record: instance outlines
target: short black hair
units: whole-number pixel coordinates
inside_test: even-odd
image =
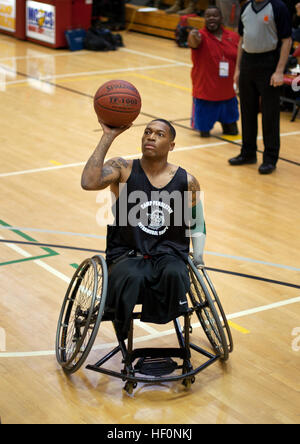
[[[171,136],[171,140],[174,141],[176,137],[176,131],[173,125],[168,120],[161,118],[156,118],[158,119],[153,119],[152,123],[153,122],[158,121],[165,123],[169,128],[170,134]]]
[[[211,4],[207,6],[205,10],[205,11],[210,9],[214,9],[218,10],[219,13],[221,17],[223,17],[221,9],[216,5]]]

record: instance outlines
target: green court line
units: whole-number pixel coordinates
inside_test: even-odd
[[[35,260],[58,255],[60,254],[50,248],[46,247],[39,247],[43,250],[47,253],[47,254],[35,256],[32,257],[9,261],[0,263],[0,266],[8,265],[18,263]],[[39,242],[28,235],[18,230],[12,228],[10,231],[11,231],[22,237],[28,241],[37,242]],[[0,220],[0,225],[8,227],[12,226],[2,220]]]
[[[27,258],[17,259],[19,260],[14,260],[6,262],[1,262],[0,265],[1,266],[9,265],[24,262],[29,261],[36,260],[53,256],[60,254],[58,253],[51,254],[53,253],[39,256],[35,256]]]

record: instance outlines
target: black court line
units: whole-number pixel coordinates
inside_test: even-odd
[[[50,244],[46,243],[33,242],[27,241],[14,240],[10,240],[0,239],[0,242],[5,243],[11,243],[28,245],[32,245],[41,247],[42,246],[46,247],[46,246],[50,247],[50,245],[51,245],[56,248],[67,249],[74,250],[91,252],[100,253],[105,253],[105,251],[101,250],[92,249],[88,249],[80,247],[67,246]]]
[[[205,267],[206,270],[208,270],[221,273],[233,275],[235,276],[249,278],[266,282],[270,283],[274,283],[278,285],[282,285],[294,288],[299,288],[300,290],[300,285],[275,280],[246,274],[237,272],[234,272],[226,270],[213,268],[209,267]]]
[[[94,96],[90,94],[61,85],[52,82],[47,80],[40,79],[37,77],[23,73],[19,71],[14,72],[18,75],[45,83],[58,88],[61,89],[86,97],[92,99],[94,98]],[[139,114],[148,117],[152,119],[156,119],[158,117],[157,116],[150,114],[142,112]],[[183,120],[185,119],[181,119],[179,120]],[[141,126],[141,123],[140,125],[137,126]]]
[[[37,77],[23,73],[19,71],[14,71],[17,75],[39,81],[64,90],[70,92],[86,97],[93,99],[93,95],[88,94],[72,88],[66,87],[62,85],[57,84],[47,80],[40,79]],[[185,119],[177,119],[169,121],[172,123],[182,128],[187,129],[191,131],[195,131],[192,128],[178,123],[177,122]],[[213,135],[210,137],[214,137],[225,142],[241,146],[241,144],[237,142],[229,140],[223,138],[218,136]],[[279,158],[280,160],[299,166],[300,166],[298,162],[280,157]],[[158,118],[157,116],[144,112],[140,112],[140,115],[154,119]],[[9,69],[5,68],[7,71],[13,71]],[[263,153],[260,149],[258,152]],[[190,118],[186,119],[187,120]]]
[[[235,272],[227,270],[220,269],[208,267],[205,267],[206,270],[222,273],[245,278],[252,279],[284,286],[300,289],[300,285],[295,284],[276,280],[266,278],[258,276]],[[24,241],[14,240],[4,240],[0,239],[0,242],[5,243],[11,243],[29,245],[33,245],[41,247],[47,247],[59,249],[59,248],[64,249],[91,252],[100,254],[104,254],[106,252],[103,250],[89,249],[85,248],[69,246],[59,245],[44,243]]]

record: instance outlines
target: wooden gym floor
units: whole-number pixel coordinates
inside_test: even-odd
[[[176,424],[217,423],[300,423],[300,331],[299,152],[300,120],[291,123],[291,113],[281,113],[281,157],[276,171],[271,176],[260,176],[257,171],[258,165],[230,167],[226,160],[239,152],[239,136],[230,141],[223,139],[220,125],[216,124],[211,139],[202,139],[189,126],[191,107],[190,50],[178,48],[173,41],[132,33],[123,33],[125,47],[115,52],[99,53],[83,51],[53,50],[0,34],[1,159],[0,270],[0,415],[3,424],[22,423]],[[178,132],[175,151],[170,155],[170,161],[179,164],[197,177],[204,192],[207,235],[205,261],[218,292],[231,325],[235,348],[225,365],[219,361],[198,374],[190,392],[180,384],[139,385],[131,397],[122,390],[123,381],[83,369],[68,378],[57,364],[54,353],[56,323],[67,285],[77,264],[92,254],[83,249],[104,250],[106,231],[99,218],[102,203],[100,193],[80,190],[80,179],[82,168],[100,138],[100,128],[93,110],[92,97],[98,86],[108,79],[123,78],[135,84],[143,98],[142,112],[132,128],[117,139],[109,152],[110,156],[139,157],[142,129],[151,118],[160,117],[172,120]],[[172,325],[141,325],[136,326],[136,336],[145,347],[157,344],[156,333],[161,331],[160,346],[175,344],[173,335],[167,334]],[[96,345],[87,362],[93,364],[114,339],[109,327],[101,328]],[[203,332],[195,327],[192,338],[210,349]]]

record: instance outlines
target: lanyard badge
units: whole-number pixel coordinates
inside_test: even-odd
[[[223,78],[225,78],[229,76],[229,62],[225,60],[223,60],[219,62],[219,76]]]

